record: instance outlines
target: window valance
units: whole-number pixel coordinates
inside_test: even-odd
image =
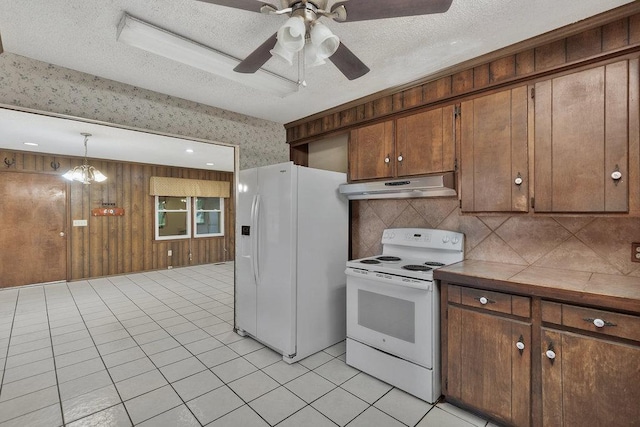
[[[216,181],[189,179],[165,177],[150,177],[150,195],[155,196],[170,196],[181,197],[185,196],[196,197],[215,197],[230,198],[230,189],[231,183],[226,181]]]

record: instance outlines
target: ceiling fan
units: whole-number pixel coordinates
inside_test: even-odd
[[[285,15],[290,17],[281,28],[233,69],[241,73],[254,73],[259,69],[273,56],[279,56],[290,64],[295,53],[304,50],[306,61],[310,65],[324,64],[324,59],[328,59],[351,81],[368,73],[370,69],[318,20],[323,17],[339,22],[349,22],[442,13],[448,10],[453,0],[355,0],[335,1],[326,9],[331,0],[280,0],[280,9],[270,3],[254,0],[199,0],[207,3],[271,15]]]

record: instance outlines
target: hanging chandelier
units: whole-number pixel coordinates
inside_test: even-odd
[[[61,176],[68,180],[81,182],[84,184],[90,184],[93,182],[101,182],[106,181],[107,177],[88,163],[87,154],[87,146],[88,138],[92,135],[89,133],[81,133],[84,137],[84,146],[85,150],[84,155],[84,161],[82,165],[74,167]]]

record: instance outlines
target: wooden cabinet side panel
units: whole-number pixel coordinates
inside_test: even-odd
[[[442,171],[454,171],[455,167],[455,128],[454,130],[455,122],[455,105],[451,105],[443,108],[442,123]]]
[[[531,330],[531,325],[512,322],[511,350],[512,370],[511,382],[512,386],[511,409],[511,420],[514,425],[521,426],[529,426],[531,423],[531,353],[532,349]],[[525,345],[522,355],[515,344],[521,340]]]
[[[563,401],[562,378],[562,347],[561,334],[542,328],[542,349],[543,355],[541,364],[542,376],[542,420],[543,426],[550,427],[563,426]],[[551,360],[544,354],[551,346],[555,354],[555,359]]]
[[[462,321],[461,317],[462,311],[449,305],[447,308],[447,352],[446,356],[447,360],[447,367],[445,387],[447,395],[461,400],[461,371]]]
[[[511,91],[512,102],[511,109],[511,210],[515,212],[528,212],[528,206],[529,183],[528,172],[528,88],[525,86],[516,88]],[[517,177],[521,177],[522,182],[519,186],[515,182]]]
[[[552,122],[552,160],[553,164],[552,189],[553,212],[604,212],[604,176],[605,98],[605,67],[598,67],[593,69],[587,70],[553,79]]]
[[[629,62],[629,164],[628,177],[640,177],[640,70],[638,59],[634,59]],[[629,207],[631,211],[640,211],[640,178],[629,181]]]
[[[461,104],[461,113],[460,150],[460,186],[462,206],[462,211],[471,212],[475,210],[474,179],[475,172],[474,169],[474,130],[474,101],[466,101]]]
[[[628,107],[629,69],[627,60],[605,66],[606,85],[605,102],[605,171],[605,212],[625,212],[629,210],[628,201],[629,182],[628,165],[628,143],[629,111]],[[616,181],[611,178],[611,173],[618,169],[622,174],[622,178]]]
[[[552,91],[551,80],[536,83],[534,90],[535,90],[535,107],[534,144],[535,148],[534,157],[534,188],[535,204],[534,209],[538,212],[548,212],[552,211],[552,122]]]

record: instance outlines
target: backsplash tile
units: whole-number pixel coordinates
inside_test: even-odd
[[[543,269],[558,268],[580,272],[640,277],[640,264],[630,262],[630,242],[640,241],[640,218],[626,217],[501,215],[480,216],[461,214],[457,198],[422,198],[418,199],[394,199],[352,201],[352,259],[375,255],[381,252],[380,239],[385,228],[413,227],[446,229],[465,233],[465,255],[467,259],[494,261],[523,265],[530,265]]]

